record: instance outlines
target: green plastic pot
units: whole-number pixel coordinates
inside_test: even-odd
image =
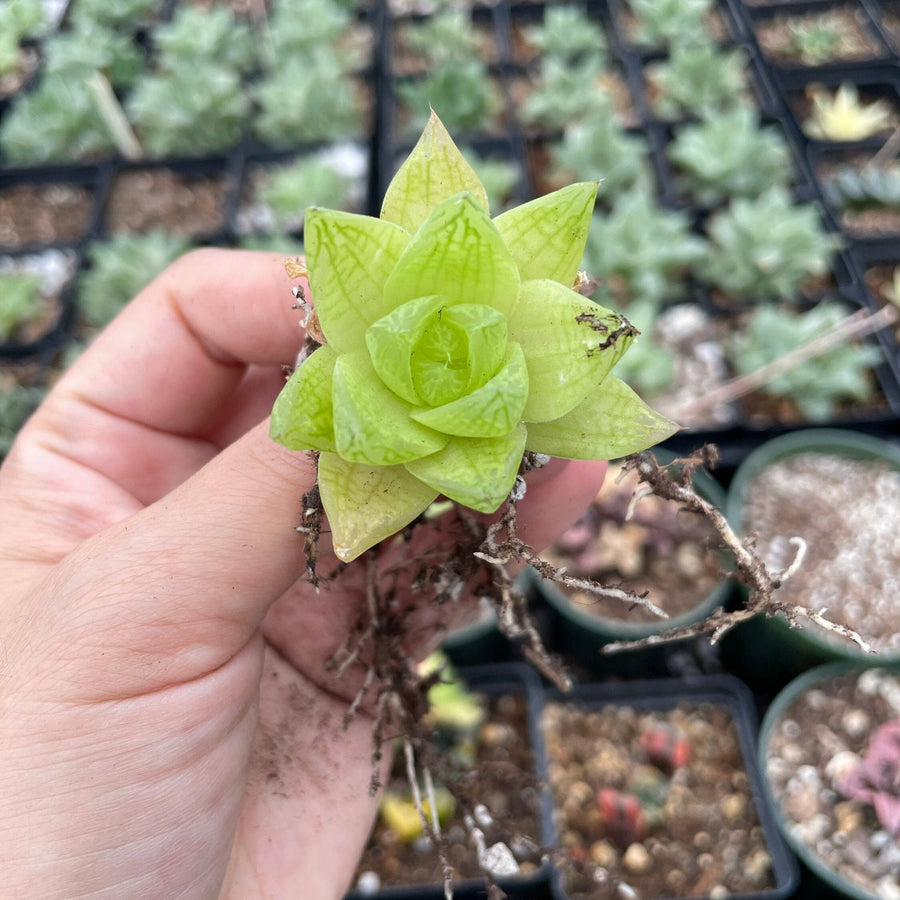
[[[853,645],[829,640],[812,629],[794,629],[789,626],[782,615],[771,617],[758,617],[735,628],[723,641],[723,653],[748,680],[776,689],[801,672],[824,663],[842,661],[863,665],[900,663],[900,653],[879,653],[876,658]],[[818,451],[864,461],[883,460],[900,472],[900,447],[866,434],[840,429],[810,429],[793,432],[770,440],[749,455],[736,471],[728,492],[725,510],[730,524],[739,534],[743,529],[743,503],[749,487],[762,470],[776,461],[805,452]],[[746,600],[746,588],[741,589]]]
[[[843,877],[835,870],[827,866],[811,848],[792,834],[787,819],[766,775],[766,762],[768,758],[768,749],[774,729],[788,708],[804,693],[822,683],[855,670],[861,672],[868,668],[884,668],[894,672],[900,672],[900,665],[878,666],[861,666],[855,662],[841,661],[818,666],[796,677],[781,690],[767,709],[760,728],[757,756],[762,777],[763,789],[768,806],[773,812],[777,826],[786,843],[812,875],[837,894],[858,900],[879,900],[878,896],[858,884]],[[814,890],[809,896],[817,896],[822,892]]]
[[[601,653],[602,648],[608,643],[641,639],[702,621],[726,601],[732,587],[731,581],[724,579],[691,610],[674,618],[649,622],[635,622],[598,616],[579,607],[555,584],[540,577],[533,568],[526,569],[530,581],[533,599],[545,602],[551,611],[551,631],[553,648],[584,667],[594,676],[615,675],[638,677],[668,674],[667,660],[678,643],[669,643],[608,655]],[[720,508],[724,508],[725,492],[711,476],[701,470],[694,477],[694,486],[700,495]],[[662,464],[670,463],[675,455],[656,449],[654,453]]]

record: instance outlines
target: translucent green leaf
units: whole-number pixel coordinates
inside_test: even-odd
[[[423,295],[442,294],[449,298],[450,304],[468,303],[487,304],[507,316],[515,304],[520,280],[516,264],[486,212],[468,193],[455,195],[438,206],[410,241],[385,285],[385,297],[389,299],[391,308]]]
[[[481,387],[450,403],[430,409],[413,411],[413,418],[419,422],[446,434],[468,437],[497,437],[508,434],[521,420],[528,394],[528,373],[524,355],[519,344],[509,343],[507,349],[505,361],[498,373]]]
[[[510,326],[510,340],[520,343],[525,354],[529,378],[529,396],[523,415],[525,422],[541,422],[559,418],[578,405],[609,372],[634,339],[634,330],[621,317],[552,280],[534,280],[522,282],[518,304]]]
[[[366,342],[375,370],[389,388],[409,403],[421,405],[422,401],[415,388],[411,364],[414,349],[431,315],[449,302],[445,296],[431,295],[415,299],[401,305],[369,327],[365,336]]]
[[[410,418],[412,405],[400,399],[381,382],[366,351],[340,355],[334,367],[333,386],[334,428],[337,451],[345,460],[368,465],[386,466],[395,465],[435,452],[445,446],[448,440],[446,436],[423,426]]]
[[[406,468],[417,477],[446,496],[472,509],[488,513],[495,511],[507,497],[513,485],[525,447],[526,439],[526,427],[520,424],[511,432],[500,438],[455,438],[440,452],[407,464]]]
[[[441,202],[462,191],[469,191],[480,206],[488,210],[487,195],[477,175],[462,155],[438,117],[433,112],[419,140],[410,155],[398,170],[386,191],[381,212],[381,219],[397,224],[412,235],[423,224],[431,213]]]
[[[424,511],[437,495],[437,491],[410,474],[403,466],[370,467],[345,461],[334,453],[322,453],[319,459],[318,482],[322,503],[330,524],[334,549],[339,559],[349,562],[380,541],[398,532]]]
[[[584,182],[571,185],[514,208],[496,217],[494,222],[516,262],[522,279],[552,279],[567,287],[573,287],[583,255],[598,186],[598,182]]]
[[[470,391],[482,385],[497,373],[505,358],[508,338],[507,320],[502,314],[490,307],[480,304],[461,304],[445,311],[444,316],[454,323],[468,335],[468,356],[469,378],[466,390]]]
[[[679,430],[679,426],[652,410],[623,381],[610,374],[582,403],[564,417],[548,422],[528,425],[527,448],[532,451],[565,458],[598,460],[619,458],[643,450],[664,440]]]
[[[328,341],[339,353],[362,348],[366,328],[391,310],[384,298],[384,285],[409,240],[408,234],[396,225],[367,216],[319,208],[312,208],[307,211],[304,230],[304,243],[310,286],[321,326]]]
[[[337,355],[331,347],[326,345],[313,352],[294,372],[279,394],[273,408],[270,421],[270,437],[291,450],[316,450],[335,451],[335,444],[332,405],[332,377]]]

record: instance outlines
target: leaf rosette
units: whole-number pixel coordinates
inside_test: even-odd
[[[307,210],[304,242],[309,281],[324,342],[294,372],[276,401],[271,418],[271,437],[292,450],[320,450],[318,476],[321,499],[331,527],[336,555],[346,562],[407,525],[441,495],[480,512],[495,512],[510,494],[525,450],[580,460],[614,458],[642,449],[668,437],[677,427],[650,409],[610,371],[637,334],[624,318],[573,291],[598,188],[595,182],[574,184],[490,219],[485,189],[434,114],[416,146],[387,189],[380,218],[318,208]]]

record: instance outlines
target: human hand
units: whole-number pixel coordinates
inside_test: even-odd
[[[267,438],[267,415],[302,339],[280,255],[204,249],[180,259],[139,295],[62,378],[22,431],[0,473],[0,692],[0,856],[4,897],[291,897],[340,898],[371,826],[378,799],[369,796],[373,719],[364,709],[345,729],[341,722],[360,681],[326,673],[325,662],[346,637],[365,598],[364,562],[353,563],[316,593],[306,581],[303,541],[296,532],[302,497],[314,484],[315,468],[308,454],[289,452]],[[545,546],[586,507],[602,480],[605,463],[573,463],[548,466],[520,504],[520,535],[535,547]],[[420,612],[420,627],[435,633],[434,613]]]

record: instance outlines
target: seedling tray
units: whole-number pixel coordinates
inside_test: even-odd
[[[473,692],[493,697],[509,694],[523,697],[526,703],[528,732],[534,757],[535,774],[541,784],[546,780],[546,763],[539,725],[542,697],[540,680],[531,667],[518,663],[504,663],[459,668],[458,675]],[[512,900],[545,900],[549,895],[552,868],[546,861],[533,875],[497,879],[498,883]],[[443,884],[428,884],[385,887],[371,895],[354,889],[347,893],[343,900],[444,900]],[[486,900],[488,895],[484,879],[470,879],[454,884],[453,895],[460,900]],[[550,821],[546,804],[550,799],[542,792],[539,820],[542,833],[528,836],[545,848],[551,845]]]
[[[796,861],[782,840],[766,797],[757,763],[756,753],[758,722],[752,695],[743,683],[734,677],[721,675],[679,679],[596,683],[577,686],[571,694],[563,694],[556,690],[545,690],[544,702],[571,704],[598,711],[609,705],[631,707],[640,712],[671,710],[683,703],[695,708],[705,703],[727,708],[734,722],[740,753],[743,758],[751,795],[771,860],[774,885],[770,888],[750,893],[733,893],[728,896],[745,900],[781,900],[790,896],[800,880]],[[558,871],[554,879],[555,900],[570,900]],[[550,829],[559,840],[555,825],[551,821]]]

